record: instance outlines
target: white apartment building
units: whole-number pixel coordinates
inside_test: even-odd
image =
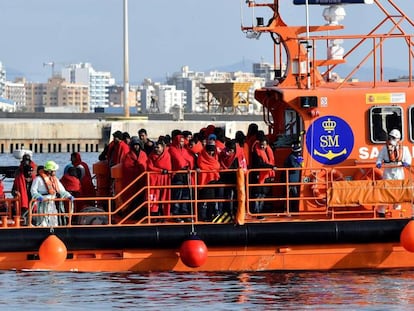
[[[111,72],[103,72],[95,71],[90,63],[80,63],[78,64],[73,64],[69,65],[62,69],[61,74],[62,76],[68,83],[85,84],[89,85],[89,111],[93,111],[97,107],[109,107],[109,94],[108,87],[115,84],[114,80],[111,76]]]
[[[6,71],[1,62],[0,63],[0,97],[5,97],[5,93],[6,75]]]
[[[202,112],[199,108],[200,104],[201,103],[206,101],[204,88],[201,83],[205,77],[205,72],[198,72],[190,71],[188,66],[183,66],[180,72],[173,73],[173,76],[167,79],[167,85],[175,85],[177,90],[182,90],[186,92],[187,101],[183,111],[187,112]]]
[[[175,86],[169,85],[160,85],[159,90],[158,101],[158,105],[161,113],[172,113],[174,109],[179,109],[183,110],[186,105],[186,92],[182,90],[177,90]]]
[[[154,83],[149,79],[145,79],[143,84],[139,87],[141,107],[140,105],[140,112],[143,113],[159,113],[160,111],[158,104],[158,95],[159,83]]]
[[[22,79],[21,80],[17,80],[13,82],[7,81],[6,80],[5,87],[5,98],[6,98],[12,101],[15,105],[16,111],[25,111],[26,109],[26,96],[25,81],[26,80]]]

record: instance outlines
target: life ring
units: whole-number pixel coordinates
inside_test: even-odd
[[[343,174],[339,171],[335,169],[331,169],[333,170],[322,170],[317,173],[313,181],[314,183],[311,188],[313,193],[313,197],[315,198],[315,202],[319,205],[326,205],[326,202],[327,182],[340,181],[344,180],[344,178]],[[327,178],[328,175],[328,180]]]
[[[383,171],[375,167],[373,168],[361,169],[363,168],[358,169],[358,170],[353,177],[353,180],[379,180],[383,179]]]

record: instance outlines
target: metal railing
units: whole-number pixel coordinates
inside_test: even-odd
[[[260,185],[257,181],[257,175],[270,169],[252,169],[241,173],[236,170],[224,170],[219,173],[233,174],[235,183],[225,183],[220,180],[205,184],[200,184],[200,174],[212,173],[212,171],[189,171],[167,172],[164,184],[153,184],[151,178],[160,173],[146,172],[137,177],[133,182],[114,196],[88,197],[75,198],[74,202],[62,198],[52,200],[57,207],[56,212],[50,213],[38,208],[40,202],[33,200],[29,203],[31,207],[27,213],[22,215],[20,211],[19,197],[0,200],[0,204],[4,204],[5,209],[0,211],[2,227],[39,226],[45,217],[57,217],[59,221],[55,226],[77,226],[92,225],[96,226],[151,225],[155,223],[162,225],[179,223],[183,221],[200,224],[213,223],[219,224],[233,222],[238,223],[262,221],[264,216],[268,222],[287,221],[300,219],[313,220],[326,220],[338,218],[376,218],[376,207],[384,203],[379,202],[368,204],[330,204],[334,187],[342,182],[363,181],[367,191],[376,186],[375,181],[380,179],[378,172],[372,165],[360,165],[356,166],[312,169],[308,168],[277,168],[273,177]],[[404,168],[406,175],[405,191],[413,192],[413,172],[411,168]],[[410,202],[405,202],[404,213],[401,212],[399,217],[411,217]],[[184,212],[177,214],[172,213],[176,204],[185,206]],[[173,183],[176,173],[185,176],[184,183]],[[299,173],[300,178],[294,182],[289,176],[292,171]],[[264,195],[255,195],[264,189]],[[177,197],[176,193],[185,192],[185,194]],[[151,212],[151,210],[163,211],[158,213]],[[261,209],[255,210],[255,206],[261,206]],[[165,196],[158,196],[163,191]],[[346,182],[343,187],[349,187]],[[156,197],[154,201],[152,194]]]

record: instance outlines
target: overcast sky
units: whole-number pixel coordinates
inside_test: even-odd
[[[248,40],[240,30],[241,21],[250,26],[252,22],[252,11],[245,6],[245,0],[129,0],[130,83],[141,83],[144,78],[162,78],[179,70],[184,65],[188,65],[190,70],[201,71],[209,70],[247,60],[272,62],[273,48],[269,37],[266,33],[258,40]],[[0,60],[5,67],[21,72],[32,81],[43,82],[50,76],[51,68],[42,66],[44,62],[55,62],[56,71],[66,64],[84,62],[90,62],[97,71],[110,71],[118,83],[122,84],[123,76],[123,45],[122,40],[123,22],[123,0],[0,0],[0,24],[1,30]],[[378,8],[368,5],[347,6],[347,16],[342,24],[355,29],[362,28],[359,23],[378,22]],[[283,18],[289,24],[305,24],[305,10],[303,6],[292,6],[292,0],[281,0]],[[322,7],[314,6],[311,11],[311,24],[323,24]],[[409,15],[414,19],[414,9],[413,0],[396,0]],[[266,22],[271,16],[270,9],[262,10],[255,9],[256,16],[264,16]],[[394,65],[401,68],[401,59],[397,58]]]

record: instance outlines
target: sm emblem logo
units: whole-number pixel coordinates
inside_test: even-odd
[[[352,151],[354,144],[354,136],[351,128],[344,120],[335,116],[325,116],[316,120],[309,128],[307,132],[306,141],[307,148],[315,160],[323,164],[330,165],[338,164],[346,160]]]

